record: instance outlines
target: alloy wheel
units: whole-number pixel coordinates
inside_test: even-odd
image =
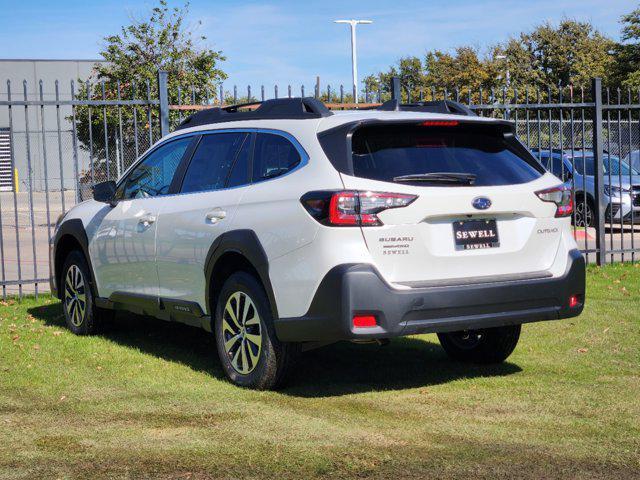
[[[577,202],[575,213],[575,225],[579,227],[589,227],[592,223],[593,217],[593,213],[591,208],[588,203],[584,202]]]
[[[224,345],[224,349],[233,367],[239,374],[246,375],[253,371],[258,364],[262,346],[262,330],[260,317],[253,301],[246,293],[238,291],[228,297],[222,316],[222,329]]]
[[[76,265],[72,265],[67,271],[65,282],[65,303],[68,319],[76,327],[80,327],[84,321],[86,309],[86,295],[85,282],[80,268]]]

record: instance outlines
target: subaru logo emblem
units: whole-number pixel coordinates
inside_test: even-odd
[[[476,198],[472,200],[472,206],[477,209],[480,210],[485,210],[489,208],[492,204],[491,200],[489,198],[485,197],[476,197]]]

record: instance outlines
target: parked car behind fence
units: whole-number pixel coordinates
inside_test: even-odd
[[[533,148],[532,152],[546,168],[563,181],[575,188],[575,207],[574,222],[576,226],[591,227],[595,226],[595,169],[593,150],[540,150]],[[634,168],[617,156],[605,153],[603,161],[604,172],[604,199],[607,206],[605,213],[605,221],[609,223],[618,222],[630,223],[640,217],[640,173]]]

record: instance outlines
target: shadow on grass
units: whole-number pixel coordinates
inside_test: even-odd
[[[362,392],[392,390],[432,386],[464,378],[487,376],[505,376],[521,371],[520,367],[511,363],[488,366],[469,365],[449,360],[439,344],[412,337],[394,339],[389,345],[381,346],[373,344],[359,345],[343,342],[304,353],[296,363],[289,385],[280,393],[298,397],[329,397]],[[156,357],[183,364],[197,371],[203,371],[217,378],[225,378],[218,361],[213,336],[200,329],[121,312],[103,337],[121,345],[141,350]],[[50,325],[65,326],[60,302],[28,309],[30,314]]]

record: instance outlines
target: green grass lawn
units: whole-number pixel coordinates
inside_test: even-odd
[[[587,306],[583,315],[575,319],[526,325],[518,347],[505,365],[478,368],[448,361],[434,335],[397,339],[387,346],[339,344],[303,354],[290,387],[278,392],[260,392],[238,389],[225,381],[214,351],[214,341],[202,330],[123,314],[109,333],[95,337],[77,337],[66,331],[59,302],[48,297],[5,302],[0,307],[0,478],[259,478],[359,477],[388,478],[550,478],[640,478],[640,267],[631,265],[589,270]]]

